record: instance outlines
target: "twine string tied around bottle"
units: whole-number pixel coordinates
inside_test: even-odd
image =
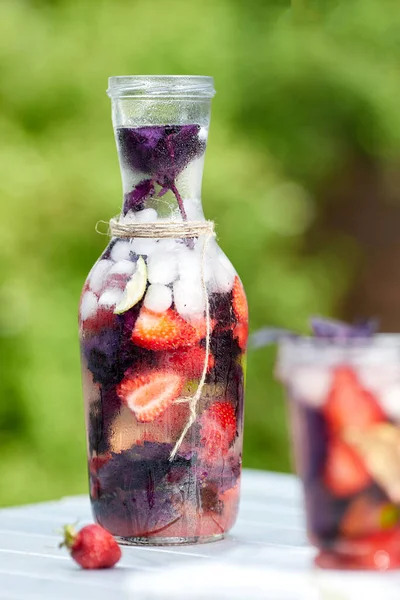
[[[109,222],[109,233],[112,237],[123,238],[151,238],[156,239],[161,238],[184,239],[190,239],[197,238],[203,235],[214,235],[214,222],[206,220],[204,221],[164,221],[144,223],[132,222],[128,222],[124,223],[117,218],[112,218]],[[96,225],[96,232],[98,230]]]

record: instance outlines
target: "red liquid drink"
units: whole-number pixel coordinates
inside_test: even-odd
[[[400,335],[375,335],[368,339],[323,339],[294,337],[283,340],[280,345],[278,364],[278,375],[287,391],[296,469],[303,482],[309,540],[320,550],[316,562],[321,567],[332,568],[389,570],[400,567]]]
[[[84,391],[87,419],[89,466],[92,506],[96,521],[124,543],[151,544],[185,544],[220,539],[234,524],[238,510],[242,451],[244,359],[248,325],[247,303],[243,287],[233,267],[218,245],[204,218],[200,198],[202,173],[209,121],[210,99],[214,92],[211,78],[193,77],[111,78],[109,92],[113,102],[113,119],[124,189],[124,200],[120,223],[139,225],[146,236],[153,225],[191,223],[200,224],[200,233],[189,237],[169,233],[166,237],[154,237],[114,236],[87,278],[80,302],[80,333]]]

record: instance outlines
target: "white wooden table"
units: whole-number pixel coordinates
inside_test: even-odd
[[[238,521],[229,536],[223,541],[195,546],[171,547],[123,547],[123,557],[117,568],[101,571],[83,571],[76,566],[65,551],[57,548],[61,537],[58,532],[63,524],[79,520],[81,525],[91,522],[89,499],[84,496],[67,498],[57,501],[0,510],[0,600],[89,600],[141,600],[193,598],[209,599],[228,598],[287,600],[357,600],[361,599],[400,600],[400,574],[352,574],[319,571],[313,568],[314,551],[307,543],[304,526],[300,487],[296,477],[257,471],[244,470],[241,507]]]

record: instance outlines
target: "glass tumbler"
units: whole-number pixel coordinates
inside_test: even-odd
[[[287,393],[295,467],[303,483],[308,534],[311,542],[319,551],[315,564],[324,568],[388,570],[400,567],[400,336],[393,334],[379,334],[366,339],[321,339],[302,337],[285,338],[280,342],[277,366],[277,376],[284,385]]]

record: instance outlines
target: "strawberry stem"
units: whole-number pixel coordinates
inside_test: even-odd
[[[65,525],[63,531],[64,535],[64,539],[59,545],[60,548],[64,547],[64,546],[69,549],[71,549],[76,539],[76,534],[77,536],[75,529],[73,525]]]

